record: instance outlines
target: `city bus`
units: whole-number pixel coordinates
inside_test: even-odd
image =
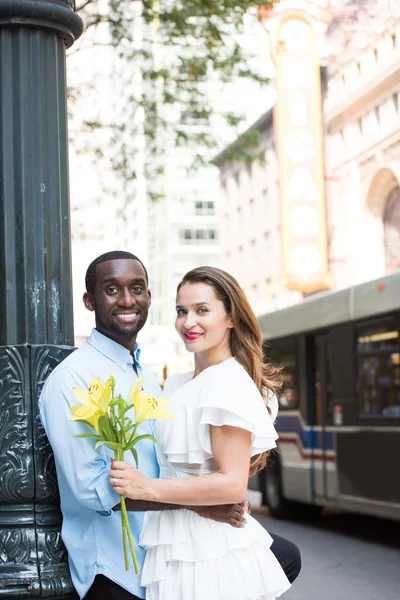
[[[279,435],[278,448],[270,458],[268,467],[251,480],[250,488],[258,488],[272,515],[278,517],[295,517],[320,511],[322,507],[331,507],[393,519],[400,519],[400,271],[382,278],[336,292],[328,292],[307,299],[298,305],[258,317],[266,348],[266,355],[274,364],[282,365],[282,388],[277,394],[280,408],[276,425]]]

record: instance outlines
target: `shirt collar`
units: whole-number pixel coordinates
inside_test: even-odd
[[[134,350],[134,358],[138,369],[142,369],[142,367],[140,361],[141,350],[137,343],[135,343]]]
[[[118,343],[104,335],[95,329],[93,329],[89,338],[88,343],[90,345],[126,371],[133,368],[134,359],[138,369],[141,369],[140,358],[141,350],[136,342],[135,344],[133,355],[124,347]]]

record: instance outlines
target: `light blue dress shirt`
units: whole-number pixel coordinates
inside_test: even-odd
[[[126,397],[129,389],[138,378],[133,368],[133,357],[127,349],[103,335],[94,329],[87,343],[67,357],[48,377],[39,400],[41,419],[54,453],[63,515],[62,538],[68,551],[70,569],[73,583],[80,597],[84,597],[97,574],[102,574],[138,597],[145,598],[145,591],[140,584],[140,575],[135,575],[133,563],[129,571],[125,571],[122,540],[120,511],[111,511],[119,502],[119,497],[113,490],[109,482],[109,470],[113,452],[103,445],[95,450],[95,439],[74,439],[73,435],[88,430],[83,424],[71,422],[70,407],[77,404],[72,387],[87,388],[94,378],[98,377],[104,382],[112,374],[116,380],[116,393]],[[158,478],[159,472],[153,441],[145,440],[137,444],[140,471],[148,478]],[[143,377],[143,388],[158,397],[162,394],[153,372],[139,362],[140,350],[135,347],[135,359],[139,375]],[[145,553],[138,543],[144,516],[144,512],[130,512],[129,517],[139,565],[143,565]],[[148,420],[139,426],[138,433],[152,433],[152,424]],[[125,456],[126,462],[135,463],[129,451]]]

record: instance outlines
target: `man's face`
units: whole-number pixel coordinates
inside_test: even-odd
[[[86,308],[95,312],[96,324],[96,329],[101,333],[131,350],[136,340],[137,333],[141,330],[146,322],[151,301],[151,294],[148,288],[144,268],[138,260],[130,259],[118,259],[104,262],[97,265],[96,270],[96,283],[93,295],[85,293],[83,298]]]

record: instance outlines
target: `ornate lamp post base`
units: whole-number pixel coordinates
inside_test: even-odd
[[[69,575],[66,552],[60,537],[61,521],[57,484],[53,459],[39,419],[37,401],[43,382],[51,370],[72,350],[73,338],[68,182],[65,50],[82,33],[83,25],[72,0],[0,0],[0,370],[0,598],[76,598]]]

